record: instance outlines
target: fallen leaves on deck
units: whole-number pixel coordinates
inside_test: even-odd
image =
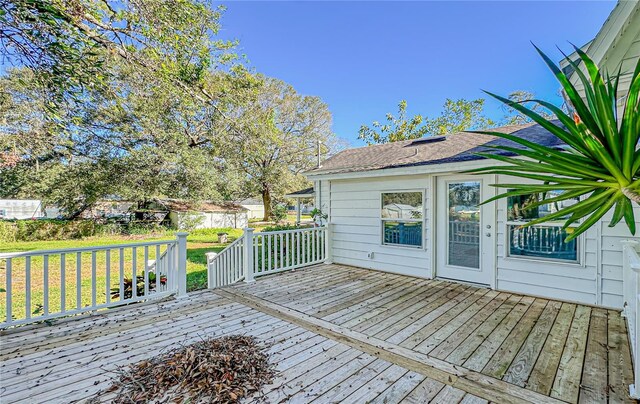
[[[237,335],[202,340],[170,351],[164,354],[119,369],[120,379],[112,384],[108,391],[116,394],[115,403],[162,402],[193,402],[234,403],[259,390],[262,385],[272,381],[274,374],[273,367],[269,364],[268,357],[253,337]]]

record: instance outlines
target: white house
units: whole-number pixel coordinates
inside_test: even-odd
[[[44,215],[41,201],[39,200],[4,199],[0,199],[0,219],[28,219],[41,217]]]
[[[179,229],[185,229],[192,228],[196,229],[209,228],[244,228],[248,226],[248,218],[247,209],[239,205],[229,203],[217,204],[209,202],[205,202],[194,204],[185,201],[167,200],[161,202],[169,211],[169,218],[172,225]]]
[[[332,262],[426,278],[440,278],[483,285],[496,289],[621,309],[623,302],[621,241],[632,237],[625,226],[608,227],[611,213],[571,244],[563,243],[565,233],[556,222],[520,229],[519,224],[556,210],[559,206],[543,206],[533,213],[523,214],[521,207],[540,196],[503,199],[482,205],[478,204],[496,194],[496,190],[491,184],[512,182],[503,175],[468,175],[460,172],[494,163],[474,155],[485,146],[505,142],[494,137],[474,134],[458,133],[449,135],[346,150],[328,159],[320,167],[307,172],[307,178],[314,182],[316,202],[333,226]],[[596,53],[600,61],[613,68],[622,64],[623,70],[637,63],[640,47],[640,7],[638,2],[620,2],[587,50]],[[535,124],[502,127],[495,130],[517,135],[537,143],[560,148],[564,144],[553,135]],[[411,215],[399,214],[391,209],[389,202],[410,211]],[[636,222],[640,226],[640,209],[636,208]]]
[[[248,219],[262,219],[264,216],[264,206],[263,202],[257,199],[253,198],[249,198],[241,201],[238,204],[247,210]]]

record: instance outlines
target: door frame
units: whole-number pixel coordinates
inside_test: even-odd
[[[446,197],[445,190],[440,188],[442,184],[451,181],[481,181],[481,200],[483,201],[496,195],[496,188],[489,185],[497,183],[497,175],[486,175],[450,174],[434,175],[432,182],[433,195],[431,207],[433,213],[430,217],[433,230],[433,234],[431,246],[433,252],[432,257],[433,267],[432,274],[434,278],[439,276],[438,269],[442,261],[446,262],[446,257],[440,254],[442,249],[440,243],[447,242],[447,234],[439,234],[440,223],[438,219],[441,218],[442,199]],[[498,235],[497,222],[497,203],[494,201],[482,206],[482,226],[491,225],[491,229],[481,228],[480,235],[481,239],[480,250],[480,262],[483,272],[486,268],[488,284],[493,290],[497,288],[497,239]],[[445,278],[454,281],[477,284],[478,283],[470,280]],[[492,236],[486,237],[487,229]]]

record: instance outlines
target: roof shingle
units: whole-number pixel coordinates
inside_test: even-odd
[[[492,136],[466,132],[461,132],[448,135],[444,140],[436,141],[422,141],[410,140],[350,149],[341,152],[324,161],[321,166],[306,173],[313,175],[368,171],[392,168],[459,162],[483,159],[475,153],[483,151],[491,151],[485,146],[496,145],[508,145],[512,147],[519,147],[516,143]],[[529,123],[522,125],[511,125],[489,129],[492,131],[513,134],[539,144],[554,147],[560,147],[565,144],[554,135],[535,123]],[[552,123],[560,126],[558,120]]]

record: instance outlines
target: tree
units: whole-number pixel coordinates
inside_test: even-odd
[[[464,99],[453,100],[447,99],[443,107],[443,111],[440,116],[433,119],[428,119],[426,123],[429,132],[433,135],[441,135],[452,134],[469,130],[487,128],[496,125],[494,121],[484,116],[483,112],[485,100],[481,98],[469,101]]]
[[[538,104],[530,102],[536,98],[534,94],[530,92],[522,90],[518,90],[509,94],[507,98],[511,101],[520,104],[527,105],[532,110],[547,119],[553,119],[554,115],[550,113],[545,108]],[[518,125],[533,122],[532,119],[505,104],[503,108],[505,115],[502,122],[506,125]]]
[[[531,101],[551,111],[563,125],[557,126],[532,109],[503,97],[488,93],[505,104],[523,114],[556,136],[567,144],[567,148],[560,150],[534,143],[513,135],[486,131],[480,132],[493,135],[510,141],[520,146],[494,146],[499,150],[517,156],[513,157],[491,153],[478,154],[505,164],[491,166],[472,171],[478,173],[502,174],[539,181],[535,184],[512,183],[494,185],[510,190],[484,202],[501,198],[539,193],[546,196],[539,202],[532,204],[529,209],[545,204],[572,200],[581,196],[580,201],[543,217],[527,222],[525,227],[554,220],[564,220],[563,228],[572,230],[565,241],[571,241],[595,224],[610,210],[615,209],[609,226],[614,226],[624,219],[631,233],[635,235],[635,223],[633,203],[640,204],[640,152],[636,150],[640,136],[640,60],[631,77],[630,85],[622,116],[618,116],[617,105],[619,76],[611,78],[600,70],[588,55],[579,48],[575,48],[586,70],[586,74],[574,63],[570,61],[585,91],[585,101],[565,74],[548,56],[536,48],[563,88],[574,109],[572,116],[553,104],[542,100]]]
[[[372,122],[372,128],[362,124],[359,130],[358,138],[365,141],[369,144],[384,143],[421,138],[428,133],[428,129],[423,125],[424,121],[424,117],[418,113],[408,120],[406,113],[407,101],[401,100],[398,105],[398,115],[397,117],[390,113],[385,114],[387,123],[383,124],[377,121]]]
[[[327,106],[317,97],[300,95],[293,87],[279,80],[258,76],[263,85],[248,92],[245,102],[232,113],[239,129],[226,132],[225,136],[217,139],[227,171],[238,170],[245,174],[245,190],[249,193],[258,192],[262,197],[265,208],[264,219],[268,220],[272,215],[272,209],[276,201],[282,201],[283,194],[307,183],[300,173],[316,166],[318,145],[321,144],[321,153],[326,154],[334,145],[335,139],[331,129],[331,115]]]
[[[56,108],[68,97],[81,97],[85,90],[106,84],[110,76],[109,63],[114,58],[162,79],[165,86],[173,86],[182,91],[189,91],[196,97],[215,102],[199,84],[207,71],[234,57],[227,51],[235,44],[215,38],[219,28],[219,21],[223,8],[213,9],[199,0],[170,1],[166,0],[97,0],[0,0],[0,45],[13,65],[26,67],[34,72],[36,81],[50,99],[46,105],[54,118]]]
[[[227,121],[216,111],[234,103],[223,94],[231,87],[253,86],[244,75],[209,74],[206,85],[210,93],[220,93],[217,109],[193,99],[189,94],[173,92],[131,66],[123,65],[110,78],[109,85],[87,91],[81,100],[59,110],[60,123],[47,120],[40,87],[31,85],[35,75],[28,69],[13,69],[0,82],[0,150],[3,161],[9,155],[13,164],[0,164],[0,194],[5,197],[29,197],[42,199],[46,203],[58,205],[70,217],[76,216],[102,198],[116,196],[144,204],[152,198],[167,197],[195,200],[223,198],[217,189],[222,182],[229,191],[232,178],[222,178],[213,141],[223,131],[228,129]]]
[[[477,129],[486,128],[495,124],[492,120],[484,116],[483,111],[485,99],[468,100],[462,99],[455,100],[447,99],[444,104],[442,113],[437,118],[428,118],[419,114],[415,115],[411,118],[407,118],[406,113],[407,102],[403,100],[399,104],[399,112],[397,117],[392,114],[388,113],[386,117],[386,125],[374,120],[372,127],[361,125],[358,137],[369,145],[373,144],[415,139],[428,135],[442,135],[460,132],[471,129]]]

